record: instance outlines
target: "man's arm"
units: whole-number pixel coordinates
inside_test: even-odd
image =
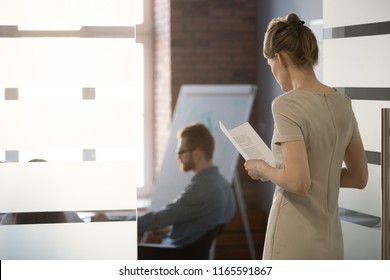
[[[141,232],[160,229],[172,225],[179,224],[184,222],[188,222],[199,216],[202,211],[204,207],[204,203],[199,199],[199,195],[197,193],[194,189],[188,189],[180,195],[180,197],[174,202],[167,205],[163,208],[161,210],[150,212],[138,218],[138,233],[143,233]]]

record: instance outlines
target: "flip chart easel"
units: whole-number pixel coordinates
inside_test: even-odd
[[[194,122],[200,122],[206,125],[215,138],[215,149],[213,159],[215,165],[218,166],[221,173],[234,187],[250,250],[252,259],[256,259],[251,233],[246,213],[244,201],[239,180],[236,174],[236,167],[239,155],[228,139],[219,128],[219,121],[223,121],[224,124],[229,127],[234,127],[248,120],[257,89],[257,85],[243,84],[226,84],[222,85],[182,85],[172,121],[171,131],[160,172],[157,179],[150,209],[156,210],[175,199],[190,181],[193,174],[192,172],[182,173],[180,172],[175,151],[177,146],[177,141],[176,134],[178,130]]]

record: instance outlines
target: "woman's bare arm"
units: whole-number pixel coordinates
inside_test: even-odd
[[[344,159],[345,167],[341,171],[340,186],[346,188],[355,188],[362,189],[366,187],[368,179],[368,172],[367,161],[363,145],[361,138],[353,138],[349,144],[346,150]]]
[[[305,195],[309,191],[311,181],[306,149],[305,145],[303,141],[293,141],[287,142],[281,144],[285,167],[282,169],[272,167],[262,160],[250,160],[246,161],[245,166],[249,176],[253,179],[264,179],[269,180],[288,191],[301,195]]]

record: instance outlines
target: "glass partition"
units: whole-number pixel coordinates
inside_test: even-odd
[[[140,21],[139,0],[65,0],[61,1],[41,0],[0,0],[0,126],[0,216],[3,220],[0,226],[0,259],[137,259],[136,207],[136,188],[142,178],[143,159],[138,156],[143,149],[143,101],[140,80],[140,59],[143,55],[143,47],[135,43],[135,23]],[[92,216],[103,213],[107,219],[97,219]]]

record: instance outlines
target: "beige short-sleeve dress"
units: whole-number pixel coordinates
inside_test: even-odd
[[[343,243],[341,227],[338,209],[338,201],[341,169],[346,148],[353,137],[360,137],[357,124],[349,98],[337,92],[331,93],[322,93],[294,90],[276,98],[272,105],[272,111],[274,118],[274,131],[272,147],[277,167],[282,168],[284,163],[280,143],[298,140],[305,141],[309,164],[311,180],[310,190],[306,196],[299,196],[276,186],[268,223],[263,259],[343,259]]]

